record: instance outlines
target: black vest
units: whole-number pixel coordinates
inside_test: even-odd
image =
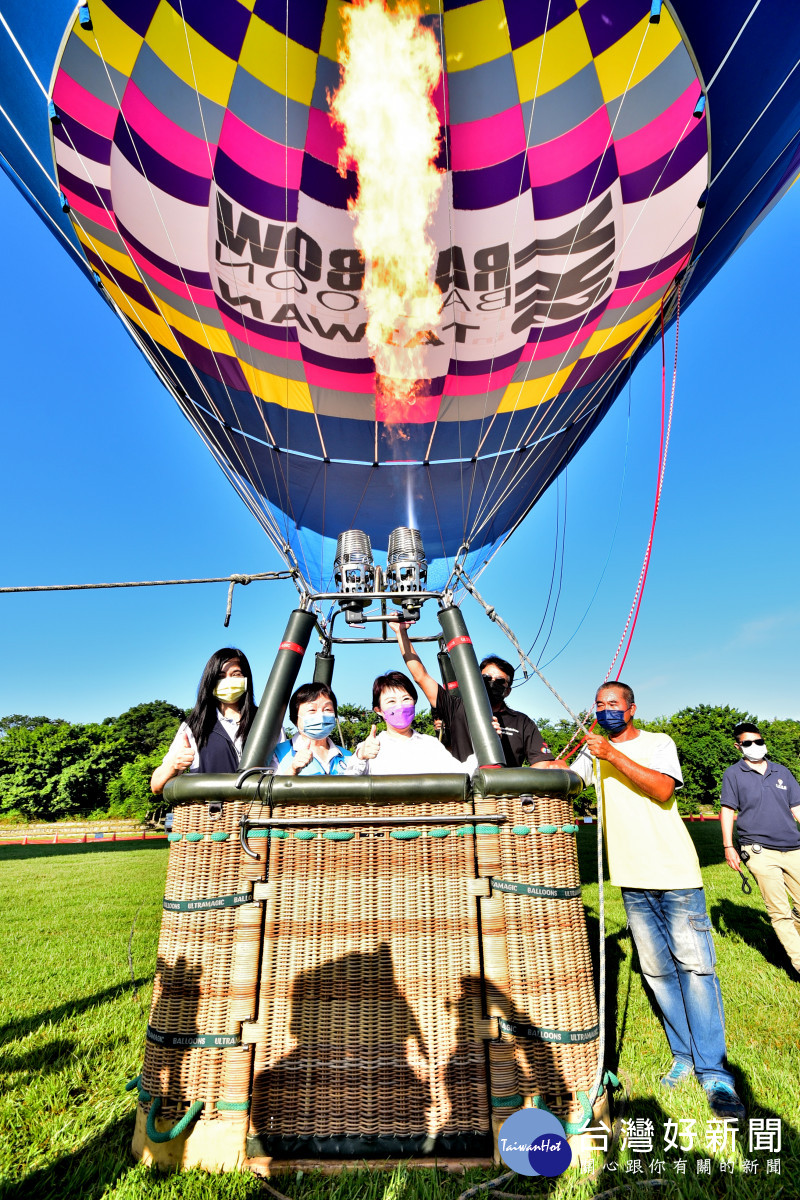
[[[239,769],[239,760],[233,743],[218,719],[210,732],[206,745],[199,750],[200,773],[237,773]]]

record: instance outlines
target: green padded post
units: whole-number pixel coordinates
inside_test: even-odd
[[[491,708],[475,652],[460,609],[454,605],[441,608],[438,615],[445,639],[445,649],[450,658],[464,706],[470,734],[480,767],[505,766],[505,759],[500,740],[492,724]]]
[[[240,765],[242,770],[250,767],[267,765],[281,734],[281,724],[313,630],[316,622],[313,613],[298,609],[291,613],[283,639],[279,646],[275,661],[264,691],[258,711],[245,744]]]
[[[270,798],[273,805],[373,805],[465,802],[471,796],[470,783],[467,774],[447,774],[438,775],[380,776],[266,776],[252,775],[243,782],[240,794],[245,801]],[[192,774],[186,773],[168,781],[163,794],[170,804],[211,800],[226,800],[237,794],[235,787],[237,774]]]

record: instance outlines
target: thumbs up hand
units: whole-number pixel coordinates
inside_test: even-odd
[[[380,742],[376,734],[376,726],[374,723],[367,738],[359,744],[356,751],[356,755],[360,758],[365,760],[374,759],[378,754],[380,750]]]
[[[311,742],[303,736],[295,749],[292,760],[291,773],[297,775],[307,766],[311,763],[313,756],[313,752]]]
[[[185,770],[192,765],[195,756],[195,752],[185,729],[178,740],[178,744],[172,752],[172,765],[176,773]]]

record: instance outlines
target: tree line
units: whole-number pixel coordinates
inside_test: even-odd
[[[166,701],[154,701],[132,707],[118,717],[110,717],[99,723],[78,724],[42,716],[11,715],[0,719],[0,821],[53,820],[76,817],[130,817],[142,819],[163,808],[163,801],[150,793],[149,780],[154,768],[160,763],[185,712]],[[768,756],[800,777],[800,722],[792,719],[763,720],[728,706],[699,705],[647,722],[637,722],[641,728],[668,733],[676,742],[684,774],[684,788],[677,794],[679,810],[686,814],[699,812],[701,806],[717,806],[723,773],[739,757],[732,741],[732,727],[741,720],[757,723],[767,740]],[[370,710],[344,703],[339,709],[342,741],[351,750],[367,735],[375,717]],[[575,727],[568,721],[536,721],[553,754],[559,755],[572,737]],[[420,732],[435,733],[428,711],[417,718],[414,725]],[[591,788],[575,803],[584,810],[595,802]]]

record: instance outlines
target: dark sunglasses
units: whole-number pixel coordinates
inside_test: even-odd
[[[749,747],[753,745],[762,746],[766,743],[763,738],[757,738],[753,739],[743,740],[738,743],[743,748]]]

